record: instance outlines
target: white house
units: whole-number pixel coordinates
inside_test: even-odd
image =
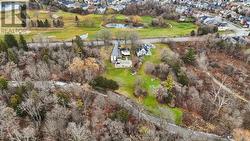
[[[120,43],[118,42],[117,41],[114,45],[114,47],[111,54],[111,61],[115,66],[115,68],[127,68],[132,67],[132,61],[128,58],[130,58],[130,50],[125,48],[126,49],[121,49],[120,47]]]
[[[136,50],[136,54],[139,58],[140,57],[144,56],[147,55],[145,56],[152,55],[151,50],[153,48],[155,48],[155,46],[151,44],[144,44],[142,45],[138,48]]]

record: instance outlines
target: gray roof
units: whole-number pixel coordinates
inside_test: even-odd
[[[121,57],[121,52],[119,48],[119,43],[117,41],[115,44],[111,55],[114,56]]]

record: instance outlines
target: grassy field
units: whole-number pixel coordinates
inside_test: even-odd
[[[134,99],[145,106],[148,111],[155,115],[160,116],[167,119],[170,119],[177,124],[181,124],[182,118],[182,113],[181,109],[175,108],[171,108],[166,105],[158,103],[154,94],[155,89],[159,87],[161,82],[160,80],[152,76],[145,74],[144,71],[145,64],[146,62],[150,62],[155,64],[159,64],[160,62],[160,54],[162,50],[162,49],[167,48],[167,46],[162,44],[156,44],[157,48],[152,50],[152,55],[144,58],[144,62],[142,66],[136,75],[132,75],[130,69],[117,69],[107,60],[106,72],[105,72],[104,76],[110,79],[112,79],[118,82],[120,86],[120,88],[118,92],[125,95],[130,98]],[[148,96],[143,99],[138,99],[133,96],[134,89],[135,89],[134,85],[136,80],[138,77],[142,79],[143,84],[142,85],[147,91],[148,92]]]
[[[31,40],[34,36],[39,34],[53,38],[56,40],[69,40],[76,36],[76,35],[80,35],[88,33],[89,35],[89,39],[95,39],[96,32],[97,32],[105,27],[102,26],[103,21],[103,17],[104,15],[92,14],[86,15],[80,15],[72,13],[62,12],[64,11],[59,11],[55,13],[55,14],[63,17],[64,24],[64,28],[58,28],[60,29],[53,28],[31,29],[31,31],[27,36],[26,34],[27,39]],[[152,19],[152,17],[148,16],[142,16],[143,24],[148,26],[146,28],[140,29],[136,29],[141,37],[151,37],[172,36],[170,37],[177,36],[181,36],[188,35],[192,30],[196,29],[196,25],[192,23],[180,23],[173,21],[166,21],[173,27],[163,28],[157,28],[150,26]],[[51,22],[50,13],[47,11],[39,11],[41,12],[33,11],[28,11],[29,15],[31,19],[36,21],[38,19],[43,20],[47,19]],[[76,17],[77,15],[80,20],[85,20],[94,19],[95,25],[97,26],[93,27],[77,27],[75,21],[75,15]],[[121,20],[127,19],[125,15],[118,14],[116,15],[105,15],[106,16],[115,16],[116,21],[117,20]],[[122,29],[113,29],[109,29],[114,33]]]

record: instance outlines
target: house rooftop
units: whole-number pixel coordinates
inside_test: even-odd
[[[114,45],[114,47],[111,55],[114,56],[120,57],[121,55],[121,53],[119,47],[119,43],[117,41]]]

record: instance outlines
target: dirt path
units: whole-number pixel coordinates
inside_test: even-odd
[[[216,84],[228,93],[241,100],[248,103],[249,101],[243,97],[236,93],[232,90],[226,86],[218,80],[212,75],[210,73],[206,71],[205,73],[212,79],[215,84]]]

